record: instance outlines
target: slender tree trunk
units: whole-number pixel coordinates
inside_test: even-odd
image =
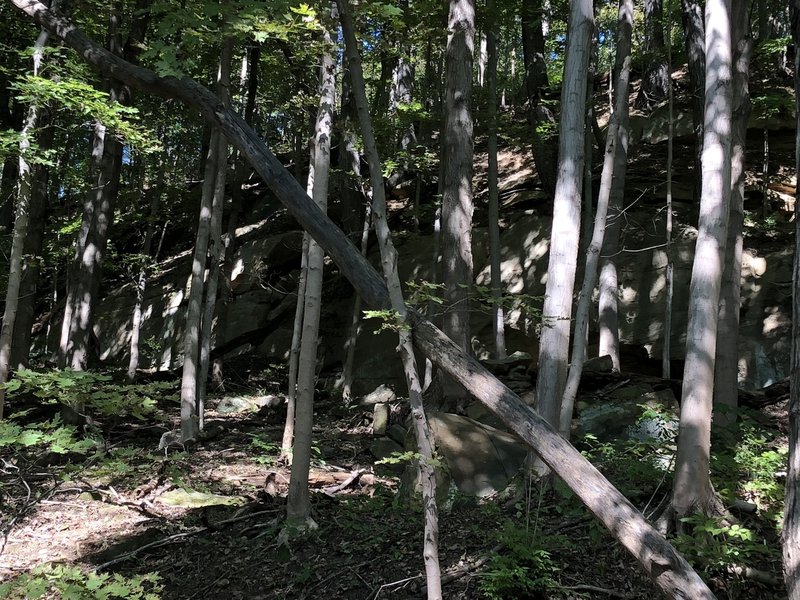
[[[373,194],[373,210],[376,235],[378,239],[384,276],[389,290],[392,308],[402,320],[406,320],[406,309],[397,264],[397,253],[391,239],[388,223],[381,163],[371,125],[360,58],[351,17],[348,8],[347,0],[338,0],[344,39],[350,62],[353,87],[366,154],[370,168],[370,178]],[[417,461],[421,485],[425,518],[425,528],[423,554],[426,570],[427,600],[442,600],[441,579],[438,552],[438,512],[436,504],[432,437],[423,407],[422,392],[410,331],[401,327],[399,333],[400,341],[399,348],[405,373],[417,446],[421,458]]]
[[[628,102],[628,93],[630,70],[631,36],[633,13],[633,0],[622,0],[619,9],[617,41],[617,52],[622,58],[622,66],[618,73],[615,88],[615,110],[611,117],[608,128],[601,179],[594,224],[591,240],[586,251],[586,262],[583,282],[576,311],[572,357],[563,398],[561,402],[560,431],[565,439],[569,439],[574,404],[585,360],[590,307],[597,276],[600,251],[603,245],[609,201],[619,139],[619,118]]]
[[[561,101],[562,111],[559,136],[559,174],[556,186],[547,283],[543,308],[536,396],[539,414],[550,424],[558,429],[561,401],[566,381],[573,294],[579,242],[581,208],[580,204],[584,155],[583,139],[587,81],[586,74],[588,68],[593,28],[593,6],[590,0],[576,0],[571,5]]]
[[[218,150],[220,133],[217,128],[213,128],[205,166],[198,226],[192,262],[191,280],[189,289],[184,331],[184,350],[181,389],[181,438],[184,443],[191,439],[196,439],[199,430],[198,397],[197,385],[200,356],[200,341],[206,266],[212,215],[212,208],[217,170]]]
[[[629,147],[629,105],[625,102],[618,113],[618,137],[608,209],[607,223],[600,258],[598,325],[599,333],[599,356],[609,355],[612,359],[613,370],[618,373],[621,368],[620,353],[618,304],[619,294],[617,263],[625,190],[625,185]],[[630,18],[633,10],[626,0],[621,0],[620,5],[626,5],[624,22],[618,22],[621,34],[630,40],[632,25]],[[624,61],[624,54],[618,50],[613,73],[620,74]],[[621,36],[620,41],[626,43]]]
[[[701,191],[701,181],[702,163],[701,159],[703,144],[703,134],[705,97],[705,34],[702,3],[698,0],[682,0],[682,14],[685,36],[685,45],[688,62],[689,79],[692,103],[692,110],[695,138],[695,197],[700,199]]]
[[[4,416],[5,387],[11,368],[11,359],[12,343],[18,307],[23,265],[23,253],[28,231],[33,189],[31,155],[32,138],[36,135],[36,129],[39,123],[41,108],[32,103],[29,108],[27,117],[22,128],[19,145],[18,179],[19,183],[18,188],[11,252],[9,259],[9,270],[2,324],[0,328],[0,420]],[[35,41],[33,52],[33,76],[38,75],[49,35],[46,30],[42,30]]]
[[[346,346],[346,354],[343,366],[342,377],[342,397],[345,402],[350,403],[353,399],[352,391],[353,381],[353,370],[355,359],[355,353],[357,341],[360,334],[362,321],[361,317],[362,301],[357,293],[354,297],[350,326],[350,330]],[[366,206],[364,216],[360,246],[362,256],[366,257],[368,249],[368,243],[371,218],[371,210],[369,206]]]
[[[295,412],[295,425],[291,474],[287,502],[287,518],[301,528],[317,526],[310,517],[310,501],[308,483],[311,456],[314,390],[316,370],[318,332],[321,301],[324,249],[312,238],[309,242],[303,328],[298,367],[298,384]],[[313,200],[323,213],[326,208],[330,165],[330,138],[333,128],[333,115],[335,106],[336,64],[333,57],[336,49],[334,39],[333,24],[337,19],[335,4],[331,4],[325,26],[324,46],[320,69],[320,101],[314,141]]]
[[[789,412],[789,456],[786,483],[785,513],[782,535],[784,578],[789,600],[800,600],[800,184],[796,189],[794,210],[795,228],[795,250],[793,268],[793,296],[792,341]],[[800,52],[795,50],[794,78],[796,122],[795,147],[795,175],[800,183]],[[796,49],[800,47],[800,0],[792,0],[791,7],[792,34]]]
[[[762,216],[765,220],[769,216],[770,212],[769,187],[769,158],[770,154],[769,133],[769,129],[766,122],[765,123],[763,133],[762,175],[761,185],[762,199]]]
[[[215,311],[220,273],[225,262],[226,248],[222,235],[222,224],[226,185],[228,145],[224,136],[220,135],[217,141],[216,152],[216,166],[209,235],[209,254],[210,260],[201,325],[199,369],[197,384],[197,403],[198,423],[200,430],[204,430],[204,414]],[[231,108],[230,87],[230,75],[233,47],[233,38],[223,40],[217,79],[217,92],[224,106]]]
[[[664,51],[665,47],[662,0],[644,0],[645,51],[648,63],[642,78],[642,85],[636,99],[636,107],[644,108],[664,100],[667,96],[670,76]]]
[[[741,288],[741,268],[743,244],[742,232],[744,213],[743,207],[745,186],[745,149],[748,121],[751,107],[749,93],[749,67],[753,43],[747,29],[749,24],[747,3],[743,0],[731,0],[732,16],[732,40],[735,48],[732,87],[731,162],[731,185],[728,228],[720,297],[714,381],[714,402],[716,406],[713,423],[718,426],[730,425],[736,421],[735,410],[738,404],[738,343]]]
[[[666,178],[666,206],[665,229],[665,249],[667,260],[665,275],[665,284],[666,288],[664,322],[662,337],[662,377],[669,380],[671,376],[671,348],[672,314],[674,287],[674,260],[672,244],[673,222],[673,206],[672,185],[674,141],[674,87],[670,76],[668,95],[668,128]],[[667,62],[669,73],[672,73],[672,50],[671,35],[667,36]],[[671,27],[671,21],[668,27],[668,32]]]
[[[686,561],[593,466],[534,411],[475,360],[415,311],[409,311],[408,316],[416,347],[442,369],[454,377],[534,451],[540,454],[552,469],[625,548],[654,582],[668,597],[702,599],[712,599],[713,594]],[[325,247],[342,272],[354,285],[367,304],[376,308],[387,308],[390,304],[388,289],[377,273],[348,240],[344,233],[316,207],[297,182],[270,151],[256,132],[234,113],[221,107],[213,94],[191,79],[162,78],[150,70],[137,67],[110,54],[66,19],[54,15],[43,4],[24,0],[12,0],[12,4],[38,24],[60,37],[92,66],[105,75],[113,73],[128,83],[151,93],[176,99],[198,110],[206,120],[221,128],[230,142],[234,143],[299,223]]]
[[[152,249],[152,242],[155,232],[155,226],[160,207],[162,188],[164,184],[165,170],[164,161],[166,157],[162,157],[151,198],[150,209],[148,217],[148,223],[142,248],[143,261],[137,281],[136,290],[136,302],[132,316],[132,320],[130,340],[130,356],[127,374],[129,382],[135,381],[136,375],[140,360],[139,344],[142,320],[142,308],[147,281],[150,269],[155,259],[151,257]]]
[[[442,209],[442,230],[441,234],[444,293],[444,329],[448,336],[466,350],[470,350],[469,305],[469,294],[472,287],[472,226],[473,204],[472,182],[473,168],[473,126],[470,101],[471,97],[475,25],[475,0],[450,0],[446,62],[445,128],[443,134],[442,162],[443,166]],[[460,406],[469,398],[467,391],[445,378],[442,382],[445,405]]]
[[[498,52],[497,47],[497,25],[494,13],[494,0],[487,0],[486,11],[489,18],[486,34],[487,58],[486,77],[487,99],[488,160],[489,234],[491,273],[491,292],[494,303],[492,309],[493,336],[496,358],[505,358],[506,354],[504,322],[504,310],[502,304],[502,291],[501,254],[499,223],[498,174],[497,153],[497,95],[496,91]]]
[[[280,458],[281,462],[291,465],[292,459],[291,449],[294,437],[295,413],[297,390],[298,370],[306,292],[306,285],[308,273],[308,259],[309,237],[307,233],[303,236],[301,255],[301,266],[298,281],[297,299],[293,325],[293,332],[289,355],[288,386],[286,400],[287,412],[282,439]],[[313,180],[313,176],[308,179]]]
[[[531,128],[533,156],[539,178],[546,193],[555,194],[558,166],[557,145],[554,140],[554,133],[556,126],[555,118],[552,112],[542,101],[542,89],[548,86],[543,29],[543,7],[542,0],[524,0],[521,12],[523,53],[525,72],[525,87],[528,103],[528,120]]]
[[[730,15],[730,0],[706,0],[706,105],[704,133],[702,192],[697,240],[690,287],[689,318],[687,329],[686,364],[684,374],[672,506],[678,519],[694,512],[709,512],[715,509],[715,497],[709,477],[711,423],[719,300],[728,217],[728,201],[730,197],[730,126],[732,113],[731,90],[732,56]]]

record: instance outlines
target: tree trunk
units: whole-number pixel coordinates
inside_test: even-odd
[[[697,241],[690,285],[689,318],[687,329],[686,364],[684,374],[672,506],[678,519],[694,512],[708,513],[714,508],[715,498],[709,477],[710,441],[718,313],[728,215],[728,201],[730,197],[730,129],[732,111],[731,92],[732,53],[731,49],[730,0],[706,0],[706,76],[702,190]]]
[[[598,323],[599,335],[599,356],[609,355],[612,359],[612,367],[615,373],[621,370],[620,353],[618,305],[619,295],[617,260],[622,219],[622,213],[625,195],[625,185],[629,147],[629,103],[622,104],[618,116],[618,139],[609,201],[607,223],[600,258]],[[627,19],[631,8],[625,8],[626,22],[618,22],[621,34],[630,39],[632,26]],[[621,72],[624,61],[624,55],[618,51],[613,72],[617,74]]]
[[[794,212],[795,228],[795,250],[793,268],[793,297],[791,372],[789,410],[789,456],[786,483],[785,514],[782,535],[784,578],[789,600],[800,600],[800,185],[796,189]],[[795,150],[795,174],[800,182],[800,52],[795,51],[794,78],[796,119]],[[792,34],[796,49],[800,47],[800,0],[792,0],[791,7]]]
[[[528,120],[531,128],[533,156],[539,178],[546,193],[550,195],[555,193],[558,167],[557,145],[554,141],[554,134],[556,126],[555,119],[551,111],[542,101],[542,89],[548,86],[543,29],[543,9],[542,0],[524,0],[521,13],[525,87],[528,104]]]
[[[668,127],[666,181],[665,249],[667,260],[665,275],[665,299],[664,322],[662,333],[662,378],[671,379],[671,351],[672,313],[674,290],[674,260],[672,243],[673,227],[673,202],[672,189],[674,142],[674,87],[670,76],[668,95]],[[672,50],[671,35],[667,36],[667,61],[669,72],[672,73]],[[671,29],[671,20],[667,31]]]
[[[685,37],[685,47],[688,58],[689,79],[692,103],[692,110],[695,138],[695,198],[701,198],[701,176],[702,168],[701,159],[703,144],[703,133],[705,97],[705,34],[702,5],[700,0],[682,0],[682,15]]]
[[[152,249],[152,242],[155,232],[155,224],[160,208],[161,197],[165,174],[165,164],[166,156],[161,156],[159,170],[151,194],[151,199],[148,223],[142,248],[142,264],[136,286],[136,302],[132,316],[130,340],[130,355],[127,375],[129,382],[134,382],[140,359],[139,345],[142,319],[142,306],[150,269],[156,258],[151,257]]]
[[[192,263],[191,280],[188,295],[184,332],[184,349],[181,388],[181,438],[184,443],[191,439],[196,439],[199,430],[198,397],[197,385],[200,356],[200,340],[206,266],[212,215],[212,209],[216,175],[218,171],[217,161],[220,133],[216,126],[211,133],[207,158],[205,162],[203,183],[198,225]]]
[[[615,109],[609,121],[600,186],[592,236],[586,252],[586,262],[583,282],[578,301],[575,320],[575,330],[571,362],[563,398],[561,402],[560,423],[560,433],[569,440],[574,403],[576,397],[586,355],[586,350],[590,307],[597,276],[599,254],[603,245],[609,201],[619,140],[619,116],[623,114],[628,103],[628,94],[630,70],[631,36],[633,17],[633,0],[622,0],[619,9],[617,39],[617,62],[622,64],[617,76],[615,87]]]
[[[321,245],[312,238],[309,242],[307,272],[302,334],[299,359],[292,465],[287,502],[287,519],[299,528],[316,527],[310,515],[310,501],[308,483],[311,456],[314,394],[319,320],[320,315],[324,251]],[[313,200],[322,212],[326,210],[330,165],[330,139],[333,128],[333,115],[335,107],[336,65],[333,57],[336,50],[333,24],[337,19],[335,4],[331,4],[326,20],[323,41],[324,45],[320,68],[320,100],[314,140]]]
[[[641,87],[636,99],[636,108],[646,108],[662,101],[667,98],[670,75],[664,51],[665,47],[664,37],[663,14],[662,0],[644,0],[645,51],[648,63],[642,78]]]
[[[398,272],[397,253],[392,241],[388,221],[381,163],[370,120],[364,81],[354,28],[346,0],[338,0],[343,34],[351,68],[350,72],[366,154],[369,164],[373,198],[374,225],[379,244],[383,273],[388,287],[392,308],[404,323],[406,319],[406,308]],[[438,552],[438,513],[435,494],[436,490],[434,468],[433,441],[423,406],[422,391],[410,331],[404,328],[399,329],[399,348],[405,373],[419,458],[417,462],[422,491],[425,520],[425,529],[423,553],[426,571],[427,600],[442,600],[441,579]]]
[[[11,252],[9,258],[9,270],[2,324],[0,328],[0,420],[4,416],[5,387],[11,368],[11,359],[12,343],[19,301],[19,295],[22,276],[24,247],[28,232],[32,200],[33,186],[31,162],[31,138],[35,136],[40,117],[40,108],[32,103],[29,108],[27,117],[22,128],[19,145],[18,179],[19,183],[15,213]],[[35,41],[33,53],[33,76],[38,75],[49,35],[46,30],[42,30]]]
[[[677,598],[710,599],[714,596],[685,560],[594,467],[550,426],[476,360],[468,355],[419,314],[409,310],[408,315],[416,347],[471,391],[473,395],[550,465],[553,470],[640,564],[642,568],[667,596]],[[177,99],[200,111],[206,120],[221,128],[229,141],[235,144],[300,224],[324,246],[343,273],[353,284],[367,304],[376,308],[385,308],[390,305],[388,290],[378,274],[338,228],[318,209],[293,177],[280,163],[256,133],[237,115],[221,106],[214,95],[191,79],[161,78],[150,70],[134,66],[112,55],[87,37],[67,20],[53,15],[43,4],[24,0],[12,0],[13,4],[37,23],[60,37],[103,75],[113,73],[129,84],[158,95]]]
[[[497,45],[497,25],[494,12],[495,0],[487,0],[486,12],[489,17],[486,28],[487,63],[486,70],[487,105],[488,186],[490,263],[491,267],[491,292],[493,300],[492,313],[493,335],[496,358],[502,359],[506,357],[504,322],[504,311],[502,303],[501,247],[500,243],[497,148],[497,95],[496,91],[498,54]]]
[[[747,31],[749,23],[747,6],[745,0],[731,0],[732,16],[732,42],[735,48],[732,87],[731,160],[731,185],[728,228],[720,296],[714,381],[714,424],[720,426],[730,425],[736,421],[735,410],[738,404],[738,342],[741,284],[741,269],[743,242],[742,233],[744,213],[743,207],[745,186],[745,147],[748,121],[751,107],[749,93],[749,66],[752,49],[752,39]]]
[[[217,141],[216,154],[216,172],[214,178],[214,183],[209,236],[209,270],[202,316],[199,361],[199,370],[197,384],[197,402],[198,424],[200,430],[204,430],[204,416],[211,346],[220,272],[225,264],[226,248],[222,235],[222,225],[226,185],[228,145],[224,135],[220,135]],[[223,40],[217,79],[217,93],[225,107],[231,108],[230,90],[230,75],[233,47],[233,38]],[[235,224],[232,231],[235,235]]]
[[[536,396],[538,411],[547,422],[557,428],[559,424],[560,408],[567,372],[573,294],[579,241],[581,210],[580,204],[584,155],[583,139],[587,81],[586,74],[588,67],[593,27],[593,6],[589,0],[576,0],[571,6],[561,100],[562,112],[559,135],[559,172],[554,203],[548,274],[543,308]]]
[[[443,164],[442,209],[442,227],[441,232],[444,293],[444,332],[465,350],[470,350],[469,299],[473,277],[472,238],[473,195],[472,190],[473,160],[473,127],[470,102],[471,95],[475,24],[475,0],[450,0],[446,62],[445,126],[443,134],[442,160]],[[446,406],[462,405],[468,396],[467,391],[445,378],[442,383]]]

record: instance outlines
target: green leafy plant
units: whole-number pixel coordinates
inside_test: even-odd
[[[557,583],[553,577],[558,570],[558,566],[552,558],[550,548],[554,540],[548,536],[534,535],[515,524],[509,524],[504,528],[499,540],[503,547],[502,551],[492,554],[486,570],[481,577],[480,586],[484,594],[491,600],[502,600],[510,598],[528,598],[556,587]]]
[[[738,524],[725,524],[718,518],[698,514],[685,517],[681,520],[689,531],[680,533],[674,540],[674,544],[693,564],[698,565],[708,573],[713,573],[731,566],[754,565],[765,560],[778,557],[780,550],[762,540],[751,530]]]
[[[60,598],[74,600],[103,600],[117,598],[132,600],[159,600],[164,589],[158,574],[152,573],[130,577],[126,577],[120,574],[98,573],[94,571],[84,571],[75,566],[59,564],[57,565],[43,565],[0,585],[0,597],[12,600],[25,600],[41,598]]]
[[[397,332],[403,330],[409,330],[410,326],[402,319],[397,311],[391,310],[367,310],[363,313],[365,319],[379,319],[381,322],[380,327],[373,333],[377,335],[385,330]]]
[[[21,425],[14,422],[20,415],[13,415],[8,419],[0,421],[0,448],[5,452],[9,451],[16,452],[41,449],[58,454],[76,453],[84,454],[96,446],[92,439],[80,439],[76,427],[69,425],[64,425],[58,415],[49,421],[31,424]]]
[[[101,416],[112,416],[117,418],[129,415],[141,420],[155,411],[158,397],[174,387],[171,382],[156,382],[144,384],[113,384],[110,376],[97,373],[66,370],[38,371],[22,369],[15,373],[15,377],[6,384],[6,389],[10,396],[28,394],[35,396],[46,402],[57,402],[75,409],[81,408]]]

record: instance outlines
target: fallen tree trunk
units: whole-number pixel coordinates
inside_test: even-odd
[[[595,468],[551,426],[477,361],[468,355],[421,315],[409,310],[408,321],[412,326],[415,345],[435,364],[463,386],[493,412],[551,468],[642,566],[645,571],[669,598],[714,599],[713,594],[687,562],[644,518],[640,512]],[[11,0],[12,4],[34,19],[36,23],[62,39],[101,73],[129,85],[164,97],[175,98],[200,111],[208,122],[220,128],[230,143],[239,149],[274,193],[307,232],[325,248],[365,302],[376,308],[388,308],[390,304],[388,291],[380,276],[343,233],[317,206],[245,121],[224,106],[214,94],[190,78],[160,77],[152,71],[126,62],[95,43],[68,21],[50,12],[46,6],[34,0]]]

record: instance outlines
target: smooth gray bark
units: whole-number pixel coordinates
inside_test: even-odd
[[[313,237],[309,242],[306,284],[302,332],[298,368],[298,381],[295,408],[294,440],[292,447],[292,465],[287,502],[287,519],[301,527],[316,527],[310,515],[310,498],[308,484],[311,457],[314,391],[316,375],[317,348],[323,274],[324,249]],[[320,99],[314,137],[313,200],[322,212],[326,210],[330,167],[331,136],[333,129],[333,116],[335,107],[336,65],[334,58],[335,48],[333,24],[336,20],[336,7],[332,2],[326,19],[320,70]]]
[[[491,281],[491,294],[494,303],[492,307],[492,324],[496,358],[505,358],[506,352],[504,322],[504,312],[502,301],[501,247],[500,243],[497,148],[497,64],[498,60],[497,37],[497,25],[494,13],[494,0],[487,0],[486,11],[489,18],[486,34],[487,57],[486,76],[487,101],[488,205]]]
[[[609,122],[599,192],[592,236],[587,249],[583,283],[580,291],[575,318],[575,330],[571,362],[563,397],[561,401],[560,424],[560,432],[565,438],[569,439],[574,404],[578,389],[586,356],[586,352],[590,306],[598,272],[599,256],[604,240],[606,220],[619,141],[619,116],[623,113],[628,102],[628,93],[630,73],[631,32],[633,17],[633,0],[623,0],[620,4],[618,17],[617,52],[622,58],[622,66],[618,73],[615,88],[615,109]]]
[[[561,99],[562,113],[559,131],[559,165],[554,207],[547,280],[542,316],[542,325],[536,394],[538,412],[557,429],[559,422],[561,401],[566,381],[575,276],[578,250],[581,214],[580,202],[582,185],[584,153],[584,119],[587,83],[586,72],[588,68],[593,28],[593,6],[590,0],[576,0],[571,6]]]
[[[741,269],[743,245],[742,231],[744,216],[745,161],[747,126],[751,108],[749,93],[749,69],[753,43],[747,30],[749,23],[747,3],[743,0],[732,0],[732,42],[735,49],[732,88],[731,159],[731,188],[729,206],[729,216],[723,275],[721,286],[714,381],[714,426],[730,425],[735,422],[738,397],[739,354],[738,349],[741,288]]]
[[[686,353],[672,505],[678,519],[694,512],[707,513],[715,508],[715,497],[709,477],[710,440],[719,300],[725,250],[730,192],[730,128],[732,113],[731,91],[732,61],[730,0],[706,0],[706,85],[702,188],[698,232],[690,289]]]
[[[708,599],[715,597],[687,562],[593,466],[534,411],[476,360],[461,349],[421,315],[409,309],[408,316],[416,347],[438,366],[471,390],[472,394],[542,458],[632,556],[653,581],[669,598]],[[318,209],[293,177],[280,163],[254,131],[237,115],[221,106],[213,94],[190,78],[160,77],[150,70],[132,65],[110,54],[67,20],[53,15],[44,5],[33,0],[11,0],[13,4],[39,24],[60,37],[102,74],[114,74],[131,85],[161,96],[177,99],[200,112],[207,121],[221,128],[230,142],[235,144],[271,189],[303,227],[322,244],[368,305],[386,309],[390,304],[388,289],[378,274],[338,228]]]

